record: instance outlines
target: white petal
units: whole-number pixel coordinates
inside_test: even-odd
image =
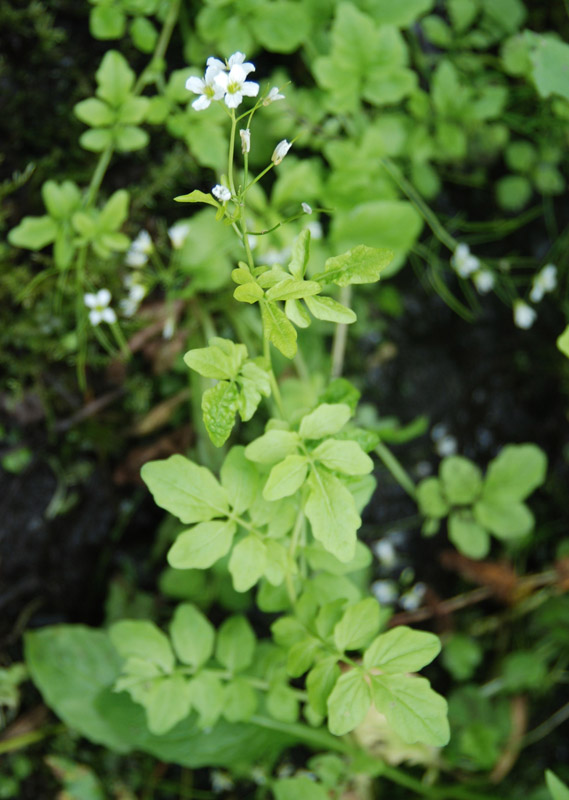
[[[144,266],[148,260],[147,254],[130,250],[129,250],[125,257],[125,262],[128,266],[136,268]]]
[[[246,57],[244,53],[237,51],[229,57],[228,62],[227,62],[230,68],[236,64],[242,64],[245,60]]]
[[[197,94],[201,94],[205,87],[205,83],[203,79],[193,76],[188,78],[185,85],[185,88],[190,91]]]
[[[93,326],[97,326],[102,320],[102,315],[100,311],[95,309],[89,312],[89,319],[91,323]]]
[[[240,64],[236,64],[232,66],[228,75],[228,79],[230,83],[236,83],[240,84],[244,82],[246,78],[247,74],[243,68]]]
[[[237,108],[240,104],[242,102],[243,96],[240,91],[233,93],[226,93],[224,100],[228,108]]]
[[[192,106],[196,111],[200,111],[208,108],[212,101],[203,93],[202,95],[192,102]]]
[[[207,59],[206,64],[208,69],[213,69],[218,72],[225,71],[226,67],[225,63],[219,59],[212,56]],[[207,69],[206,72],[207,74]]]
[[[98,304],[98,299],[96,294],[90,293],[86,293],[84,296],[84,302],[87,307],[91,308],[95,308]]]
[[[259,89],[259,84],[253,82],[249,82],[247,81],[242,84],[241,90],[242,94],[248,96],[253,97],[258,95]]]
[[[110,324],[116,323],[117,318],[114,310],[110,308],[106,308],[102,310],[101,315],[102,320]]]
[[[222,72],[215,76],[213,87],[217,86],[224,92],[227,90],[228,80],[229,82],[228,73]]]
[[[97,294],[97,304],[100,306],[108,306],[111,300],[111,294],[109,290],[105,288],[99,290]]]

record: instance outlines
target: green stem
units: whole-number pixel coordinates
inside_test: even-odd
[[[387,447],[381,442],[375,447],[375,452],[392,475],[412,499],[416,501],[416,491],[414,482],[399,461]]]
[[[279,412],[282,419],[286,419],[286,414],[285,414],[279,387],[272,366],[270,347],[270,343],[267,337],[264,334],[263,339],[264,356],[269,366],[269,375],[273,397],[277,406]]]
[[[337,378],[342,375],[348,332],[348,325],[344,323],[336,324],[333,341],[331,360],[331,378]],[[346,286],[341,289],[340,298],[341,304],[349,307],[351,303],[352,291],[352,286]]]
[[[65,725],[54,725],[4,740],[0,742],[0,755],[27,747],[51,736],[65,731]]]
[[[234,152],[235,146],[236,120],[234,109],[231,109],[231,130],[229,146],[228,161],[228,175],[229,187],[233,196],[236,196],[233,173]]]
[[[413,186],[404,176],[399,168],[388,158],[384,158],[380,160],[384,167],[404,194],[408,197],[438,239],[450,250],[454,252],[458,244],[457,240],[450,234],[440,222],[435,214],[425,202]]]
[[[90,208],[93,204],[111,159],[114,152],[114,144],[109,144],[105,150],[101,154],[88,188],[85,200],[85,208]]]

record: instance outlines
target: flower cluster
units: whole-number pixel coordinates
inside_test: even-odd
[[[485,294],[491,291],[494,287],[495,281],[493,273],[482,266],[480,260],[470,252],[469,246],[463,243],[457,245],[451,260],[451,265],[458,275],[464,279],[471,278],[477,290],[481,294]]]
[[[138,268],[143,266],[147,263],[149,255],[153,250],[153,245],[152,240],[147,230],[141,230],[137,236],[132,242],[126,254],[125,261],[128,267]]]
[[[102,322],[106,322],[111,325],[116,322],[117,318],[114,310],[109,306],[112,298],[109,290],[104,288],[95,293],[86,293],[84,296],[84,303],[90,309],[89,314],[89,320],[93,326],[97,326]]]
[[[544,294],[554,291],[557,286],[557,269],[555,265],[551,264],[547,264],[539,273],[535,275],[532,283],[532,287],[529,298],[532,302],[537,303],[543,299]]]
[[[186,89],[200,96],[192,104],[193,108],[198,111],[208,108],[212,101],[223,100],[228,108],[235,109],[241,104],[244,96],[256,97],[259,91],[259,84],[247,80],[247,76],[256,69],[253,64],[245,61],[246,55],[238,51],[230,56],[226,63],[214,57],[208,58],[204,78],[190,77],[186,83]]]

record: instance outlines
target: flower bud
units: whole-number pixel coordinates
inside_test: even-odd
[[[280,164],[288,152],[292,144],[285,139],[278,143],[274,150],[271,158],[272,162],[276,165]]]
[[[221,203],[225,203],[231,199],[231,193],[229,189],[223,185],[217,184],[212,188],[211,192],[214,197]]]
[[[250,150],[251,133],[249,128],[245,129],[240,129],[239,132],[241,138],[242,152],[244,154],[249,154]]]

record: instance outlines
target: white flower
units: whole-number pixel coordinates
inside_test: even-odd
[[[217,184],[212,188],[211,192],[214,197],[221,203],[225,203],[231,199],[231,193],[229,189],[223,185]]]
[[[246,55],[241,52],[237,51],[228,58],[227,62],[227,66],[229,70],[235,65],[241,65],[248,75],[251,71],[255,71],[255,66],[250,62],[245,62]]]
[[[557,270],[556,266],[552,264],[548,264],[534,277],[531,291],[529,296],[531,301],[535,303],[540,302],[543,298],[544,294],[554,291],[557,285]]]
[[[107,289],[102,289],[95,293],[86,293],[84,296],[84,302],[87,307],[91,309],[89,312],[89,320],[93,326],[99,325],[103,321],[111,324],[116,322],[116,315],[113,309],[109,307],[111,299],[111,292]]]
[[[208,65],[203,79],[191,76],[187,81],[185,85],[186,89],[200,96],[192,102],[192,107],[198,111],[208,108],[213,100],[221,100],[224,94],[223,90],[215,81],[216,77],[225,70],[225,65],[217,59],[210,57],[207,63]]]
[[[173,249],[180,249],[183,245],[190,231],[190,223],[180,221],[176,223],[168,229],[168,233]]]
[[[228,72],[221,72],[216,75],[214,79],[215,84],[218,90],[220,90],[227,106],[233,109],[238,107],[242,101],[244,96],[255,97],[259,91],[259,84],[252,82],[246,80],[248,73],[255,69],[253,65],[249,63],[234,63]],[[242,54],[233,54],[241,56]]]
[[[489,292],[494,288],[495,280],[493,273],[490,270],[482,269],[474,273],[473,277],[473,281],[477,290],[481,294],[485,294]]]
[[[389,569],[393,568],[398,563],[398,557],[392,542],[389,539],[385,538],[375,542],[372,548],[376,555],[381,565]]]
[[[420,607],[421,604],[426,592],[426,585],[422,582],[417,583],[409,590],[402,595],[399,601],[402,608],[407,611],[413,611]]]
[[[172,340],[175,330],[175,319],[173,315],[169,315],[166,320],[164,324],[162,335],[164,340]]]
[[[262,103],[263,106],[267,106],[274,102],[279,100],[284,99],[284,95],[280,93],[277,87],[272,87],[267,95],[264,99]]]
[[[140,283],[131,281],[128,297],[120,301],[120,306],[122,313],[125,317],[132,317],[138,309],[142,300],[146,295],[147,291],[146,287]]]
[[[271,158],[272,162],[276,165],[280,164],[290,149],[292,145],[285,139],[278,143],[274,150]]]
[[[242,150],[242,154],[249,154],[250,150],[251,133],[249,128],[245,129],[240,129],[239,132],[241,140]]]
[[[312,214],[312,209],[310,205],[308,203],[302,202],[301,205],[303,212],[308,215]]]
[[[373,582],[370,588],[372,593],[380,605],[392,605],[398,600],[398,591],[397,586],[394,581],[388,580],[378,580]]]
[[[142,230],[130,245],[125,258],[125,263],[131,267],[140,267],[146,264],[148,260],[148,255],[153,251],[153,244],[150,235],[146,230]]]
[[[479,269],[480,265],[479,259],[474,256],[470,253],[470,249],[468,245],[461,243],[456,248],[451,260],[451,264],[460,277],[466,278]]]
[[[528,304],[521,300],[516,300],[513,307],[514,317],[514,322],[516,326],[522,329],[529,329],[533,324],[537,316],[537,312],[528,305]]]

